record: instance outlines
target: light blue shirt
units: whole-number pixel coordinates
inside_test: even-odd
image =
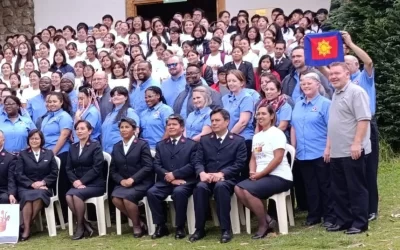
[[[230,113],[230,117],[229,130],[233,128],[239,120],[241,112],[249,112],[251,115],[250,119],[247,124],[245,128],[241,131],[240,135],[246,139],[244,140],[251,140],[254,134],[253,118],[254,114],[255,106],[252,96],[244,89],[236,96],[232,93],[222,97],[223,106],[225,110],[226,110]]]
[[[27,148],[27,141],[28,135],[30,130],[35,129],[36,127],[30,118],[19,115],[17,119],[13,122],[6,116],[2,116],[0,122],[0,127],[3,132],[5,140],[4,146],[5,150],[11,153],[16,153],[22,150]]]
[[[113,111],[107,115],[103,123],[101,128],[102,132],[102,140],[103,150],[108,153],[111,153],[113,149],[114,144],[122,140],[118,126],[119,121],[115,121],[115,119],[120,109],[122,108],[123,104],[121,104],[113,109]],[[128,108],[124,117],[127,117],[133,119],[136,123],[139,128],[140,125],[139,118],[136,112],[132,108]]]
[[[253,99],[254,104],[258,103],[261,98],[260,94],[255,90],[247,88],[244,89]]]
[[[99,110],[92,104],[91,104],[89,108],[82,114],[81,119],[81,120],[85,120],[89,122],[93,128],[93,130],[90,136],[91,140],[95,140],[99,141],[100,140],[101,132],[101,115]],[[75,129],[74,128],[73,134],[75,143],[80,141],[79,140],[77,136]]]
[[[159,82],[150,77],[149,79],[138,86],[135,90],[131,92],[130,97],[130,103],[132,108],[140,115],[143,110],[147,109],[147,105],[145,101],[145,92],[147,88],[151,86],[155,86],[160,87],[160,86]]]
[[[296,103],[293,111],[291,124],[295,130],[296,138],[296,158],[299,160],[311,160],[323,157],[324,150],[326,146],[327,138],[327,132],[329,116],[329,110],[331,102],[330,100],[320,95],[319,95],[307,103],[306,99],[305,99]]]
[[[44,147],[51,150],[54,148],[58,141],[62,130],[65,129],[73,130],[73,121],[71,116],[66,112],[62,109],[55,112],[49,112],[47,116],[43,120],[41,126],[41,131],[43,132],[45,139],[45,143]],[[59,151],[58,154],[68,151],[70,146],[70,141],[68,137],[67,140]]]
[[[171,107],[173,106],[176,99],[179,94],[184,90],[186,85],[186,81],[185,74],[182,74],[182,75],[178,77],[175,79],[171,77],[167,79],[162,83],[161,87],[164,98],[165,97],[167,104]]]
[[[33,122],[36,123],[38,119],[39,118],[47,113],[46,102],[44,96],[41,94],[38,95],[28,100],[27,105],[27,110],[32,119]]]
[[[68,96],[70,100],[73,114],[75,114],[77,110],[78,106],[78,95],[77,91],[73,90],[68,94]]]
[[[358,85],[362,87],[367,93],[369,97],[371,114],[374,115],[376,111],[376,93],[374,77],[374,70],[373,68],[372,74],[370,77],[367,72],[365,70],[361,71],[359,71],[351,75],[351,80],[353,83]]]
[[[140,116],[141,126],[141,138],[147,141],[151,149],[155,149],[156,145],[162,138],[165,132],[167,118],[173,113],[173,109],[169,106],[161,102],[151,108],[148,108],[142,112]]]
[[[274,124],[278,127],[281,121],[286,121],[290,122],[291,121],[292,111],[292,107],[287,102],[281,106],[276,113],[276,124]]]
[[[304,95],[300,87],[300,80],[299,75],[296,70],[296,72],[294,74],[294,79],[296,80],[296,84],[293,91],[292,96],[291,96],[293,100],[299,100],[300,97],[304,96]]]
[[[210,107],[205,107],[199,110],[196,110],[190,113],[186,120],[186,127],[185,125],[186,131],[186,137],[188,138],[192,138],[200,134],[201,134],[202,130],[204,126],[211,126],[210,114],[212,110],[211,109]]]

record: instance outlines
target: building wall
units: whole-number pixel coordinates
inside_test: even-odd
[[[79,22],[85,22],[91,26],[99,22],[104,14],[111,14],[116,20],[125,18],[125,0],[40,0],[28,0],[36,2],[34,11],[35,19],[35,28],[37,32],[50,25],[60,28],[66,25],[70,25],[75,28]],[[296,0],[237,0],[226,0],[226,8],[234,15],[241,9],[250,10],[250,14],[259,9],[266,9],[268,18],[271,10],[276,7],[282,8],[286,13],[290,13],[294,8],[300,8],[304,10],[308,9],[316,11],[320,8],[325,8],[329,9],[331,0],[309,0],[300,2]],[[8,0],[0,0],[4,2]]]
[[[7,36],[15,34],[24,34],[29,37],[34,34],[34,18],[33,13],[34,5],[33,0],[0,0],[0,44],[3,44]]]

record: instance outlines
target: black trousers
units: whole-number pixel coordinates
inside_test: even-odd
[[[152,214],[153,223],[157,225],[164,225],[167,221],[164,211],[164,201],[170,194],[173,201],[174,206],[176,214],[176,219],[175,223],[177,227],[185,227],[186,220],[188,201],[193,192],[194,185],[189,185],[185,185],[177,186],[154,186],[147,191],[147,197]]]
[[[336,220],[334,215],[333,208],[333,201],[331,196],[330,181],[331,183],[330,172],[330,167],[329,163],[325,163],[323,157],[311,160],[298,160],[297,163],[299,167],[304,181],[306,197],[307,197],[308,209],[307,222],[320,222],[322,217],[324,220],[324,222],[329,222],[334,224]]]
[[[370,124],[371,130],[370,138],[371,142],[371,149],[372,149],[371,153],[367,155],[366,168],[367,186],[369,194],[369,214],[378,212],[378,203],[379,199],[378,192],[377,177],[379,161],[379,133],[376,119],[377,118],[373,117]]]
[[[68,178],[66,171],[66,166],[68,154],[68,152],[64,152],[56,156],[60,159],[61,162],[59,174],[59,178],[58,189],[59,193],[58,194],[64,219],[64,221],[68,221],[68,206],[66,200],[66,195],[67,191],[71,188],[72,185]]]
[[[335,158],[331,158],[332,193],[334,202],[334,209],[336,217],[336,224],[337,224],[346,228],[353,227],[360,229],[368,229],[368,213],[369,197],[367,188],[365,156],[363,152],[361,156],[358,160],[352,160],[351,157]]]
[[[195,228],[199,230],[204,229],[207,217],[207,213],[209,206],[210,198],[213,194],[216,202],[216,209],[221,229],[222,230],[231,230],[230,209],[231,211],[231,197],[233,193],[235,184],[230,181],[222,181],[215,183],[209,183],[201,182],[197,183],[193,193],[195,213]]]
[[[251,158],[252,152],[252,140],[247,140],[245,141],[247,152],[247,157],[245,166],[241,169],[240,174],[240,180],[244,180],[249,178],[249,163]]]
[[[297,160],[295,160],[292,171],[293,176],[294,190],[292,188],[292,192],[294,195],[296,200],[297,208],[301,210],[306,211],[308,210],[307,196],[306,196],[304,180],[301,171],[301,167],[298,163]]]

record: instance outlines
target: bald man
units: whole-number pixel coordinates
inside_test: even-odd
[[[108,78],[105,72],[103,71],[98,71],[93,75],[92,82],[92,86],[95,91],[97,100],[100,108],[100,110],[102,121],[104,121],[107,115],[112,111],[113,107],[112,101],[111,103],[110,101],[111,97],[110,96],[110,92],[111,90],[108,85]]]
[[[364,63],[363,70],[360,70],[360,64],[358,60],[355,56],[349,55],[345,55],[345,61],[350,71],[351,77],[351,81],[364,89],[367,93],[369,97],[371,114],[373,115],[370,123],[371,129],[370,139],[372,152],[367,157],[367,165],[366,170],[367,182],[367,186],[369,194],[369,220],[371,221],[377,219],[378,203],[377,171],[378,170],[379,158],[379,140],[377,123],[375,115],[376,109],[376,93],[374,77],[374,72],[373,61],[365,51],[352,42],[351,36],[348,32],[342,31],[342,37],[344,42],[348,49],[353,51],[356,56]]]

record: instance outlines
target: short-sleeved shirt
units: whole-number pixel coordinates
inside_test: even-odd
[[[292,117],[292,107],[287,102],[281,106],[276,112],[276,121],[275,125],[278,127],[281,121],[286,121],[290,122]]]
[[[26,148],[27,146],[27,141],[28,135],[30,130],[35,129],[36,127],[30,118],[25,117],[19,115],[17,119],[13,122],[6,116],[0,116],[0,126],[2,131],[5,139],[4,147],[8,152],[13,153],[17,153]]]
[[[252,143],[252,151],[256,159],[256,172],[262,172],[274,158],[274,150],[281,149],[286,149],[286,137],[282,131],[274,126],[273,126],[265,131],[261,131],[254,135]],[[292,173],[290,166],[288,162],[287,157],[283,157],[282,161],[274,170],[269,173],[271,175],[277,176],[287,180],[292,181],[293,180]]]
[[[188,138],[192,138],[200,134],[204,126],[211,126],[210,115],[211,111],[212,111],[210,107],[204,107],[204,108],[196,110],[190,113],[187,119],[186,120],[186,137]]]
[[[329,113],[328,132],[328,136],[330,140],[331,149],[330,156],[333,158],[350,157],[351,153],[350,149],[356,135],[357,125],[359,121],[371,121],[371,114],[368,96],[364,89],[357,85],[350,82],[341,90],[336,90],[333,96]],[[366,155],[371,152],[370,133],[370,126],[368,126],[366,134],[362,142],[362,147]]]
[[[57,110],[59,111],[53,112],[49,112],[47,116],[43,120],[41,126],[41,130],[45,138],[45,143],[44,147],[51,150],[55,147],[58,141],[60,136],[63,129],[68,129],[72,131],[73,127],[73,122],[72,118],[68,113],[61,109]],[[66,141],[57,154],[60,154],[68,151],[70,146],[70,141],[68,137]]]
[[[251,140],[254,134],[254,129],[253,122],[252,124],[255,109],[255,105],[253,99],[245,89],[242,89],[238,95],[234,95],[233,93],[223,96],[222,99],[223,107],[229,112],[230,116],[229,131],[233,130],[232,129],[240,119],[240,114],[243,112],[249,112],[251,116],[249,121],[245,128],[241,131],[240,135],[247,140]]]
[[[374,77],[374,69],[370,77],[367,72],[365,70],[361,71],[358,71],[350,76],[353,83],[358,85],[364,89],[367,93],[369,97],[370,104],[370,108],[372,115],[374,115],[376,111],[376,93]]]
[[[117,115],[120,109],[122,108],[123,104],[121,104],[113,109],[113,111],[107,115],[103,123],[101,128],[102,130],[102,142],[103,150],[108,153],[111,153],[114,145],[122,139],[120,135],[119,126],[119,121],[115,121]],[[140,122],[139,118],[137,114],[132,108],[128,108],[123,116],[126,117],[133,119],[136,123],[139,128],[140,126]]]
[[[167,119],[173,112],[172,108],[165,104],[161,102],[156,105],[143,111],[140,115],[141,127],[140,125],[141,131],[141,137],[148,142],[151,149],[155,149],[156,145],[162,138],[165,132],[166,124]]]
[[[148,79],[135,89],[130,95],[130,103],[132,108],[140,115],[143,110],[147,109],[147,105],[145,101],[145,92],[147,88],[151,86],[155,86],[160,87],[160,83],[151,77]]]
[[[322,157],[326,146],[329,115],[329,110],[331,102],[330,100],[320,95],[318,95],[308,102],[305,99],[296,103],[294,109],[293,109],[291,125],[295,129],[296,141],[296,158],[299,160],[313,160]]]
[[[161,87],[164,98],[165,97],[167,104],[171,107],[173,106],[175,101],[179,94],[180,93],[184,90],[186,85],[186,81],[185,74],[182,74],[182,75],[176,78],[171,76],[171,77],[167,79],[162,83]]]
[[[45,99],[42,94],[40,94],[27,101],[27,110],[29,114],[32,118],[33,123],[37,122],[38,118],[46,114],[47,112],[46,103]]]
[[[82,114],[81,119],[81,120],[85,120],[89,122],[92,126],[93,130],[90,137],[93,140],[100,140],[101,132],[101,126],[102,124],[100,111],[92,104],[91,104],[89,108]],[[74,137],[74,143],[79,142],[79,139],[76,134],[75,129],[73,133]]]

